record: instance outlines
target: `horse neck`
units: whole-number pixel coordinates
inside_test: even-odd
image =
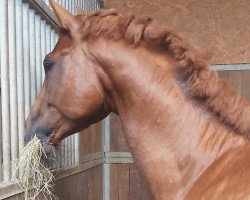
[[[149,185],[157,185],[157,181],[169,179],[177,183],[178,181],[183,184],[185,173],[192,174],[186,181],[187,187],[199,174],[209,166],[209,164],[229,148],[231,144],[239,145],[244,142],[236,135],[228,133],[231,130],[219,123],[212,114],[187,100],[179,88],[172,71],[174,63],[166,55],[162,56],[142,48],[134,49],[123,43],[114,43],[110,42],[108,45],[104,42],[98,44],[98,48],[93,51],[103,69],[105,76],[100,78],[115,104],[127,141],[136,164],[139,170],[147,180],[154,182]]]

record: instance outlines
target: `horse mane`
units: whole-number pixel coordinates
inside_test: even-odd
[[[203,54],[198,51],[195,47],[190,44],[186,38],[165,26],[162,26],[153,21],[153,19],[149,17],[136,17],[131,14],[122,14],[114,9],[104,9],[77,16],[77,18],[80,24],[80,29],[83,38],[100,36],[105,37],[108,39],[117,40],[123,39],[135,47],[137,46],[143,41],[150,44],[158,45],[166,49],[167,53],[172,55],[179,65],[177,70],[180,72],[180,76],[188,85],[190,89],[189,94],[192,98],[203,101],[206,107],[215,113],[220,119],[220,120],[234,128],[237,131],[244,136],[250,135],[250,106],[246,99],[237,94],[228,83],[224,80],[219,79],[217,73],[211,70],[207,60]]]

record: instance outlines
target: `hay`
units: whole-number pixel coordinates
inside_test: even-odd
[[[24,191],[25,200],[35,200],[39,194],[43,195],[45,199],[59,199],[52,193],[54,184],[53,183],[55,179],[52,171],[45,166],[42,160],[42,156],[45,156],[40,140],[35,136],[24,148],[21,152],[20,157],[15,163],[16,167],[16,176],[18,176],[17,181],[20,186]]]

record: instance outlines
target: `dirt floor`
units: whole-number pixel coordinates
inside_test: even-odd
[[[224,63],[228,64],[237,63],[250,63],[250,0],[169,0],[105,0],[105,7],[109,8],[113,7],[122,11],[131,12],[140,15],[146,15],[151,16],[162,23],[164,23],[187,36],[193,43],[213,55],[212,59],[212,63]]]

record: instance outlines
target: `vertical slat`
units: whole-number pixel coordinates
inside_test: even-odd
[[[76,8],[75,3],[76,5],[76,0],[71,0],[72,4],[72,12],[75,16],[76,14]]]
[[[129,199],[137,200],[141,200],[141,191],[140,178],[138,174],[138,172],[135,165],[134,164],[130,164],[130,190],[129,188],[130,193],[130,197]]]
[[[110,177],[110,188],[108,188],[110,191],[110,197],[109,197],[106,199],[103,200],[115,200],[119,199],[119,186],[118,188],[119,184],[119,179],[118,168],[118,164],[112,164],[110,167],[110,172],[111,170]],[[105,193],[107,193],[106,189],[105,191],[104,189]]]
[[[246,71],[242,71],[241,78],[242,79],[241,82],[241,90],[242,96],[244,96],[249,102],[250,98],[250,80],[249,82],[250,78],[250,70],[244,70]]]
[[[58,2],[61,6],[62,4],[62,0],[58,0]]]
[[[34,40],[35,42],[35,11],[31,9],[29,11],[29,40],[31,41],[30,44],[30,77],[31,83],[30,81],[31,87],[31,104],[33,104],[36,98],[36,52],[36,46]]]
[[[85,9],[84,5],[83,0],[79,0],[78,2],[78,6]]]
[[[43,61],[46,55],[46,21],[42,20],[41,25],[41,61],[43,64]],[[44,70],[42,65],[41,76],[41,81],[43,82],[45,75]]]
[[[17,159],[18,155],[18,141],[17,120],[17,91],[16,86],[17,88],[16,77],[16,53],[15,48],[16,50],[15,29],[15,0],[9,0],[8,3],[8,32],[9,36],[8,38],[9,48],[8,46],[9,54],[9,76],[10,104],[10,121],[11,141],[11,159],[13,160]],[[14,170],[15,170],[13,166],[11,169],[13,175]]]
[[[129,170],[130,172],[129,167],[130,169],[129,164],[119,164],[118,167],[118,181],[119,179],[118,186],[119,184],[118,189],[118,193],[119,199],[129,199],[129,179],[130,181],[129,174]]]
[[[39,93],[41,86],[41,69],[42,69],[41,64],[41,17],[37,15],[35,17],[35,37],[36,55],[36,66],[35,64],[36,72],[36,87],[37,95],[39,95]]]
[[[68,142],[68,138],[65,138],[65,149],[64,147],[65,155],[64,154],[65,162],[65,166],[68,166],[68,149],[69,147]]]
[[[1,83],[2,105],[2,131],[3,153],[3,179],[4,181],[8,181],[10,177],[10,136],[9,105],[9,94],[8,73],[8,30],[7,21],[8,17],[7,8],[7,0],[1,0],[0,3],[0,11],[1,15],[0,20],[0,32],[1,54]]]
[[[64,166],[67,166],[67,150],[68,146],[67,145],[67,140],[66,142],[67,138],[65,138],[63,142],[64,142],[63,155],[63,162]]]
[[[55,39],[54,34],[54,29],[51,28],[50,33],[50,41],[51,39],[50,46],[51,44],[50,48],[50,52],[51,50],[51,53],[54,48]]]
[[[72,136],[70,136],[69,139],[70,146],[69,149],[69,165],[72,165],[72,149],[73,151],[72,144]]]
[[[78,164],[79,162],[79,133],[76,133],[75,136],[74,144],[75,148],[75,164]]]
[[[53,47],[54,49],[57,42],[57,34],[55,29],[53,29],[54,35],[53,33],[54,40],[53,38],[54,42],[54,43]]]
[[[63,140],[61,146],[62,144],[61,153],[62,159],[61,157],[62,163],[62,167],[64,167],[66,163],[65,162],[65,147],[66,149],[65,139]]]
[[[72,165],[72,149],[73,151],[72,142],[72,136],[70,136],[69,139],[69,145],[70,143],[69,150],[69,165]]]
[[[44,0],[47,5],[49,5],[49,0]]]
[[[66,7],[66,0],[62,0],[62,5],[65,9]]]
[[[89,12],[89,1],[88,0],[84,0],[84,4],[86,8],[86,11]]]
[[[110,164],[108,164],[104,163],[103,166],[103,200],[110,200],[110,192],[111,194],[110,187],[110,178],[111,180],[110,173],[111,168]],[[105,153],[110,151],[110,116],[108,116],[103,122],[103,131],[102,129],[103,137],[102,135],[103,141],[103,146],[104,156],[105,154]]]
[[[50,33],[51,29],[49,25],[46,24],[46,53],[47,55],[50,51],[51,47],[50,41],[51,43],[50,37]]]
[[[3,153],[2,144],[3,146],[2,135],[3,135],[2,132],[2,104],[0,103],[0,161],[1,159],[0,166],[0,182],[2,182],[2,177],[3,179],[2,174],[3,169],[2,167]],[[0,36],[0,38],[0,75],[1,73],[1,43],[2,41]],[[0,101],[1,103],[2,101],[2,95],[0,92]],[[0,30],[1,28],[1,19],[0,21]],[[1,7],[1,3],[0,5]],[[1,31],[0,33],[1,35]],[[1,82],[0,84],[1,86]]]
[[[101,5],[98,0],[98,7],[96,8],[100,9],[101,7]]]
[[[18,108],[18,120],[19,148],[19,152],[20,152],[24,145],[24,124],[25,120],[24,115],[24,83],[23,54],[23,45],[22,40],[23,42],[22,26],[23,22],[22,17],[23,13],[22,4],[22,0],[16,0],[16,55],[17,81],[17,88]]]
[[[97,0],[95,0],[94,3],[94,9],[97,10]]]
[[[55,45],[57,43],[59,38],[57,33],[56,35],[55,33]]]
[[[70,162],[70,144],[69,139],[71,138],[67,137],[66,140],[67,146],[66,153],[67,157],[66,155],[66,161],[68,167],[70,164],[69,160]]]
[[[73,134],[71,143],[72,151],[72,165],[75,165],[75,135],[74,136]]]
[[[30,48],[29,25],[29,6],[27,3],[23,3],[23,30],[23,52],[24,52],[23,56],[24,74],[24,92],[25,110],[25,118],[27,118],[29,113],[31,101],[30,81],[30,65],[29,54]]]
[[[69,10],[68,8],[69,12],[71,12],[73,15],[72,8],[72,2],[73,1],[69,0]]]

